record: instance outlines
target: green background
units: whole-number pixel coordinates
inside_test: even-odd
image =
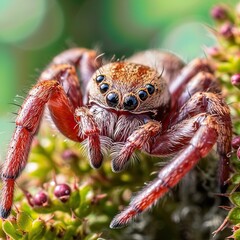
[[[3,158],[14,124],[15,115],[10,114],[18,109],[10,103],[22,103],[19,99],[15,98],[16,95],[25,96],[41,71],[56,54],[70,47],[78,46],[99,49],[109,57],[115,54],[118,57],[127,56],[139,50],[151,48],[163,48],[177,53],[186,61],[198,56],[204,56],[204,47],[213,45],[214,39],[209,30],[213,23],[209,13],[211,8],[218,3],[227,3],[234,6],[237,1],[197,0],[190,0],[186,1],[178,0],[165,1],[159,0],[54,0],[0,0],[0,7],[0,131],[1,153],[0,158]]]

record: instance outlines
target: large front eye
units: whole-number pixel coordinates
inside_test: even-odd
[[[149,84],[147,84],[146,87],[149,94],[152,95],[154,93],[155,89],[155,87],[153,85]]]
[[[117,93],[113,92],[111,92],[107,95],[106,99],[107,103],[110,107],[115,107],[117,106],[119,101],[119,97]]]
[[[124,104],[123,102],[124,108],[124,109],[129,110],[134,110],[138,105],[138,101],[136,97],[132,95],[129,95],[125,97],[124,100]]]
[[[98,75],[96,78],[96,82],[99,83],[101,83],[105,78],[105,76],[103,75]]]
[[[100,86],[100,92],[102,93],[106,93],[107,92],[109,88],[109,84],[105,83],[102,83]]]
[[[138,93],[139,98],[143,101],[147,99],[148,95],[146,91],[144,90],[140,90]]]

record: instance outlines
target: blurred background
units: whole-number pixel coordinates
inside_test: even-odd
[[[219,3],[236,4],[238,0],[217,0],[205,1],[199,0],[189,1],[176,0],[168,1],[150,0],[146,1],[134,0],[123,0],[119,1],[105,0],[71,0],[67,1],[61,0],[0,0],[0,7],[0,123],[0,140],[1,144],[0,151],[1,156],[5,151],[12,131],[14,127],[13,123],[15,116],[10,114],[18,109],[11,105],[14,101],[16,95],[24,96],[35,81],[40,73],[56,54],[70,47],[80,46],[88,48],[98,48],[110,58],[115,53],[117,57],[128,56],[137,51],[150,48],[163,48],[177,53],[186,61],[198,56],[204,55],[204,46],[210,46],[214,44],[214,39],[209,31],[212,21],[210,15],[210,8]]]

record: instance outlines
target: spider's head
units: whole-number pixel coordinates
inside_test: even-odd
[[[144,65],[126,62],[114,62],[106,65],[97,70],[93,76],[88,87],[89,87],[89,103],[95,103],[105,108],[111,108],[120,111],[127,111],[136,114],[147,112],[155,113],[159,107],[163,107],[168,104],[170,97],[166,81],[162,77],[156,70]]]

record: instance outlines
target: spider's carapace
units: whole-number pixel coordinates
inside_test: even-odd
[[[77,142],[87,141],[89,161],[92,167],[99,168],[104,158],[103,153],[106,149],[112,158],[112,170],[116,172],[123,170],[136,149],[151,155],[158,156],[173,156],[171,161],[159,171],[157,177],[140,191],[123,211],[114,218],[110,226],[114,228],[122,227],[137,215],[151,207],[154,203],[174,186],[197,164],[200,159],[208,154],[216,142],[219,156],[219,184],[224,189],[229,176],[229,153],[231,149],[231,138],[232,134],[229,108],[222,98],[220,89],[216,80],[213,75],[213,68],[207,59],[196,59],[186,65],[176,56],[172,54],[155,50],[151,50],[139,53],[126,60],[113,62],[102,65],[95,51],[81,48],[68,50],[58,55],[41,75],[36,85],[31,89],[18,114],[16,121],[16,129],[12,138],[4,165],[1,172],[1,176],[3,183],[2,195],[0,210],[1,217],[6,218],[10,213],[13,200],[14,183],[26,164],[31,143],[39,127],[46,105],[54,123],[61,133],[70,139]]]

